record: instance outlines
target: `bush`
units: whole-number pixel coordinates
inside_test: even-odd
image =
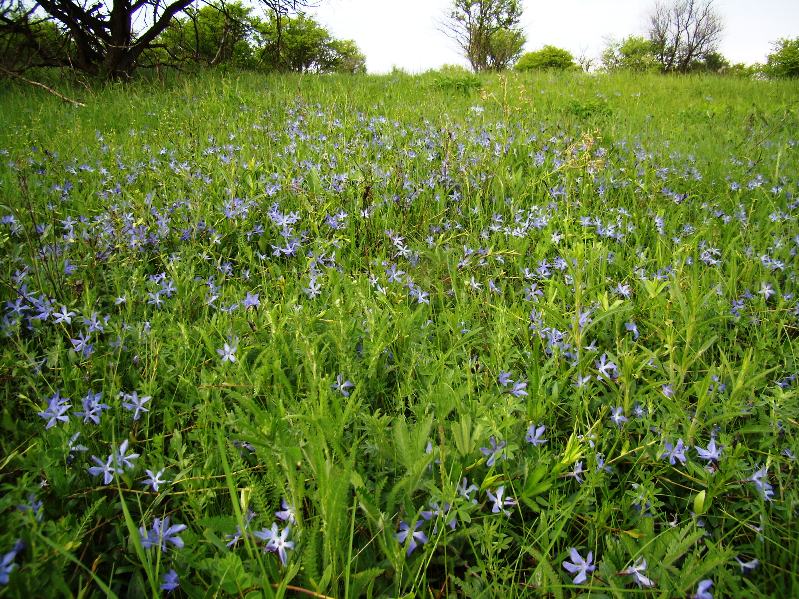
[[[567,50],[548,45],[540,50],[524,54],[515,65],[515,69],[519,71],[540,70],[574,70],[579,69],[578,65],[574,62],[574,56]]]
[[[591,99],[583,101],[572,99],[566,107],[566,111],[570,114],[584,120],[593,117],[608,117],[612,115],[612,110],[604,99]]]
[[[661,66],[655,54],[654,47],[650,41],[640,36],[630,36],[619,42],[610,42],[601,56],[604,70],[611,71],[654,72],[660,70]]]
[[[456,91],[468,95],[480,89],[482,85],[480,78],[475,74],[462,66],[456,65],[444,65],[440,70],[430,72],[433,74],[434,86],[443,91]]]
[[[774,50],[767,58],[766,72],[770,77],[781,78],[790,78],[799,77],[799,38],[792,39],[782,39],[774,43]]]

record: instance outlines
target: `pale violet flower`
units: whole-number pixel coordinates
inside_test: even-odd
[[[527,442],[535,446],[539,446],[547,443],[547,439],[542,438],[542,436],[546,430],[546,426],[542,425],[537,426],[532,424],[529,427],[525,438]]]
[[[647,563],[645,559],[639,557],[633,565],[620,572],[619,574],[632,576],[634,580],[641,588],[654,586],[654,582],[646,576],[644,573],[647,567]]]
[[[587,575],[595,570],[596,566],[592,565],[593,555],[590,550],[585,559],[580,555],[576,548],[570,549],[570,556],[571,562],[565,560],[562,564],[565,569],[571,574],[576,574],[573,580],[573,584],[583,584],[587,579]]]
[[[237,350],[238,339],[235,339],[230,343],[225,342],[223,348],[217,350],[218,355],[221,357],[223,363],[227,361],[233,363],[237,360],[235,354]]]

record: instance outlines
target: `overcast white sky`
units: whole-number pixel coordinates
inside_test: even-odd
[[[390,71],[394,65],[411,72],[420,72],[446,64],[467,64],[454,45],[436,26],[446,15],[452,0],[318,0],[320,6],[308,11],[337,38],[354,39],[367,58],[368,71],[377,73]],[[608,37],[622,38],[630,34],[645,34],[646,18],[655,0],[522,0],[525,8],[522,22],[527,38],[526,50],[535,50],[548,43],[568,49],[576,56],[584,54],[598,58]],[[783,37],[799,37],[799,0],[716,0],[715,4],[726,24],[720,52],[733,62],[764,62],[773,41]]]

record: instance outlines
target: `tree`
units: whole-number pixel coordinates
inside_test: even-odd
[[[5,69],[14,72],[19,72],[31,67],[49,66],[60,63],[61,57],[74,57],[74,46],[68,36],[61,31],[55,23],[34,14],[33,8],[25,10],[23,6],[16,2],[7,2],[0,0],[0,62]]]
[[[688,72],[695,61],[702,60],[709,53],[716,51],[723,29],[722,19],[713,5],[713,0],[671,0],[669,5],[663,0],[658,0],[649,19],[649,38],[655,49],[655,54],[664,72]]]
[[[519,29],[504,28],[495,31],[491,37],[487,59],[489,70],[500,71],[505,69],[509,66],[518,58],[522,51],[526,39],[523,33]]]
[[[253,33],[253,19],[250,8],[243,6],[240,1],[227,4],[209,4],[199,9],[187,8],[184,16],[173,20],[158,41],[171,61],[179,64],[189,61],[194,61],[209,65],[229,63],[239,66],[251,66],[253,50],[250,40]]]
[[[332,40],[329,45],[329,57],[327,62],[326,69],[332,72],[355,74],[366,73],[366,57],[359,49],[356,43],[352,40]]]
[[[454,0],[449,16],[442,25],[442,31],[457,43],[475,72],[505,69],[518,57],[522,50],[526,38],[519,27],[522,11],[520,0]]]
[[[610,41],[603,52],[602,57],[603,68],[607,71],[624,71],[643,72],[660,70],[660,63],[655,53],[655,48],[651,41],[643,37],[637,36],[629,36],[619,42]]]
[[[773,44],[773,52],[767,56],[767,62],[765,70],[767,75],[778,78],[790,78],[799,77],[799,38],[792,39],[783,39],[779,40]]]
[[[574,56],[568,51],[551,45],[547,45],[537,51],[527,53],[521,56],[514,68],[519,71],[542,70],[576,70],[580,68],[574,61]]]
[[[143,53],[153,47],[175,17],[184,13],[195,0],[20,0],[0,0],[0,39],[13,34],[26,40],[27,48],[39,55],[38,66],[69,66],[90,73],[113,78],[126,78],[136,69]],[[54,55],[39,51],[39,37],[35,28],[43,22],[53,22],[68,42],[64,52]],[[281,15],[285,15],[300,8],[313,5],[313,0],[259,0],[263,5]]]
[[[718,74],[725,73],[732,66],[728,60],[720,53],[716,51],[708,52],[700,59],[693,62],[690,68],[692,72],[703,73]]]
[[[192,0],[175,0],[165,3],[158,0],[120,0],[93,3],[70,0],[38,0],[35,5],[22,0],[6,0],[7,4],[15,4],[15,11],[4,12],[0,18],[3,31],[14,31],[28,39],[32,48],[37,48],[37,36],[33,26],[47,21],[54,22],[70,43],[70,52],[57,56],[41,54],[41,66],[73,66],[86,72],[114,77],[127,76],[135,67],[140,56],[168,26],[173,17],[191,4]],[[134,32],[133,21],[148,23]]]

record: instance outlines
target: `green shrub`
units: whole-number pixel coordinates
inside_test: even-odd
[[[769,76],[777,78],[790,78],[799,77],[799,37],[792,39],[781,39],[774,44],[774,50],[767,58],[766,72]]]
[[[523,54],[515,66],[515,69],[519,71],[540,70],[575,70],[580,68],[574,61],[574,58],[571,53],[564,49],[558,48],[550,45],[546,45],[540,50]]]
[[[457,65],[446,65],[437,71],[433,71],[433,85],[440,90],[460,92],[466,95],[470,95],[481,88],[482,84],[480,79],[477,75],[465,68]]]
[[[655,72],[659,70],[661,66],[656,56],[652,42],[641,36],[630,36],[619,42],[610,42],[602,54],[602,62],[605,70],[611,71]]]

